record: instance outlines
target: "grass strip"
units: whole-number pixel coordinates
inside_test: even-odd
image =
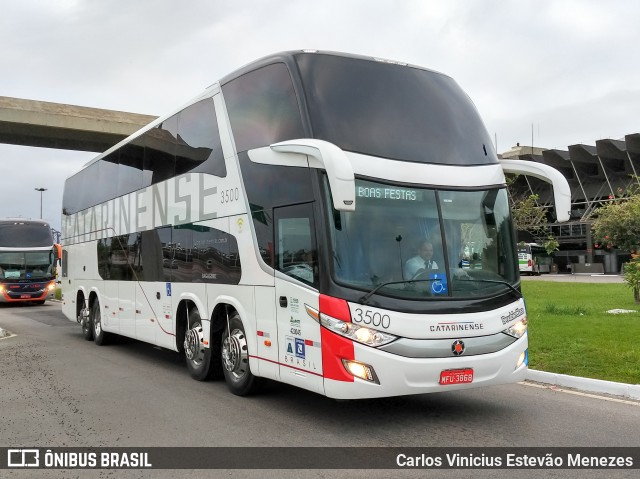
[[[522,281],[522,290],[526,301],[529,323],[529,366],[533,369],[576,376],[635,384],[640,383],[640,305],[634,302],[632,291],[624,284],[563,283],[539,281]],[[613,309],[637,310],[637,313],[617,314],[606,313]]]

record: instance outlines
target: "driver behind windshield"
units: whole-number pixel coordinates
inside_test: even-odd
[[[437,270],[439,265],[432,259],[434,251],[433,244],[430,240],[423,240],[420,244],[417,250],[417,255],[406,261],[404,268],[404,279],[413,279],[424,271]]]

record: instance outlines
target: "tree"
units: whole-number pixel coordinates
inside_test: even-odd
[[[551,234],[548,223],[546,208],[538,206],[539,195],[534,194],[527,196],[522,195],[518,196],[510,193],[510,204],[514,226],[517,231],[525,231],[531,234],[545,248],[546,252],[550,255],[558,250],[559,244],[556,238]]]
[[[634,299],[636,303],[640,303],[640,255],[636,254],[632,254],[632,259],[628,263],[624,264],[623,268],[623,272],[626,284],[633,290],[634,295]]]
[[[635,302],[640,304],[640,255],[638,254],[640,242],[640,194],[628,197],[622,198],[600,207],[594,213],[595,219],[592,225],[592,235],[596,247],[602,246],[608,249],[615,247],[621,249],[630,251],[632,255],[631,261],[623,266],[623,271],[625,282],[633,290]]]
[[[542,244],[547,254],[550,255],[559,250],[559,243],[555,237],[551,235],[549,235],[543,242]]]
[[[631,251],[637,250],[640,243],[640,194],[626,198],[620,199],[600,207],[594,213],[595,219],[592,225],[592,236],[595,242],[600,245],[607,248],[617,247],[617,248]]]
[[[519,197],[511,195],[511,207],[513,223],[516,230],[529,232],[532,236],[537,237],[545,236],[548,231],[546,216],[546,210],[538,206],[537,201],[540,196],[533,194],[532,195]]]

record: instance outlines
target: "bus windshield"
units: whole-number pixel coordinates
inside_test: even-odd
[[[472,298],[499,294],[513,287],[518,279],[516,256],[506,190],[502,188],[469,191],[453,190],[441,190],[392,185],[356,179],[356,192],[357,204],[355,212],[339,212],[328,206],[328,210],[333,212],[331,234],[334,275],[338,283],[366,291],[378,288],[377,294],[416,300],[437,300],[449,297]],[[329,198],[329,189],[324,183]]]
[[[56,255],[54,249],[47,251],[13,251],[9,252],[5,251],[0,252],[0,279],[8,282],[24,280],[51,279],[55,278],[55,261]]]

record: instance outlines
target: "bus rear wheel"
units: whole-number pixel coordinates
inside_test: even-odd
[[[93,334],[93,325],[91,319],[91,314],[85,307],[80,311],[78,320],[81,325],[83,337],[88,341],[92,341],[94,339]]]
[[[91,307],[90,322],[93,327],[93,332],[94,340],[95,344],[100,345],[105,345],[108,339],[108,334],[102,328],[101,315],[100,306],[98,300],[96,299]]]
[[[260,379],[253,375],[250,369],[247,339],[242,322],[238,313],[234,313],[228,320],[228,324],[222,336],[221,356],[222,360],[223,372],[227,386],[232,393],[239,396],[245,396],[256,392],[259,388],[261,384]]]

